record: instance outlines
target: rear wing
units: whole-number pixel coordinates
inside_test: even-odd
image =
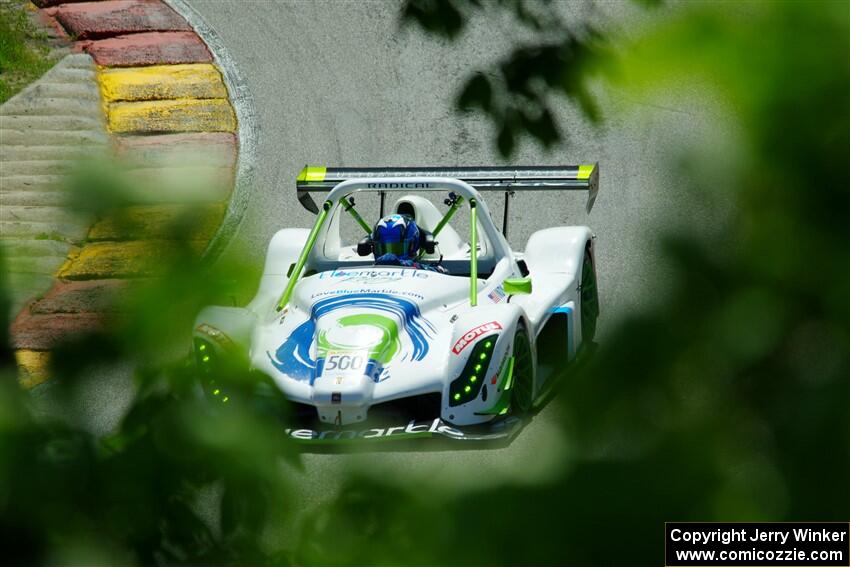
[[[516,191],[588,190],[586,212],[590,212],[598,194],[599,164],[595,164],[564,166],[465,167],[408,167],[394,168],[374,167],[354,168],[306,166],[297,177],[296,186],[298,201],[308,210],[316,214],[319,210],[309,193],[331,191],[337,184],[353,179],[414,177],[434,177],[460,179],[480,191],[503,191],[509,195]]]

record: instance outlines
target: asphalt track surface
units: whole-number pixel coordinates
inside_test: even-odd
[[[455,43],[440,42],[413,29],[398,29],[398,4],[391,2],[307,2],[285,3],[212,0],[188,0],[190,4],[222,39],[252,94],[258,125],[255,184],[246,215],[227,254],[244,255],[261,264],[269,238],[281,227],[309,227],[314,219],[295,199],[294,178],[305,164],[358,166],[413,165],[486,165],[503,163],[494,148],[492,127],[482,117],[457,114],[452,105],[461,81],[473,69],[499,59],[520,36],[505,20],[494,18],[476,24]],[[598,94],[607,119],[601,127],[593,126],[565,101],[559,113],[569,139],[567,144],[548,152],[533,143],[522,144],[512,164],[601,163],[601,191],[591,215],[584,213],[584,195],[519,195],[512,204],[510,242],[520,249],[534,230],[557,225],[588,224],[597,234],[597,266],[602,305],[600,340],[616,320],[655,301],[663,301],[665,270],[654,248],[656,237],[672,227],[712,226],[698,203],[680,198],[677,179],[660,166],[668,149],[685,146],[719,128],[716,115],[694,101],[697,94],[685,86],[667,99],[642,100],[601,84]],[[363,455],[305,454],[303,471],[292,470],[294,509],[309,510],[337,495],[348,467],[358,467],[384,479],[424,484],[446,492],[470,490],[483,483],[536,484],[570,465],[570,446],[554,423],[554,411],[550,404],[507,448],[458,451],[384,452]],[[635,30],[650,17],[634,3],[563,4],[570,21],[594,21]],[[106,385],[85,403],[94,406],[127,398],[120,385]],[[501,218],[502,196],[487,199],[498,222]],[[95,427],[106,427],[111,419],[97,416]]]

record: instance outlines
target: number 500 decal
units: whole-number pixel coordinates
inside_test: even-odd
[[[363,369],[366,361],[362,354],[329,354],[326,359],[324,367],[324,371],[336,370],[340,372],[355,372]]]

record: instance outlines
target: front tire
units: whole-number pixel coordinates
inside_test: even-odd
[[[533,405],[534,371],[530,339],[524,326],[520,322],[514,338],[513,351],[514,360],[513,375],[513,391],[512,396],[513,414],[521,416],[529,413]]]

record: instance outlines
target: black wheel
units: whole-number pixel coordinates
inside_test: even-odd
[[[520,324],[514,338],[513,353],[514,358],[513,377],[513,387],[512,402],[514,415],[522,415],[530,412],[533,402],[534,372],[530,340],[524,327]]]
[[[586,345],[590,345],[595,336],[597,321],[599,310],[598,291],[594,266],[589,250],[587,250],[584,256],[582,270],[580,294],[580,303],[582,342]]]

